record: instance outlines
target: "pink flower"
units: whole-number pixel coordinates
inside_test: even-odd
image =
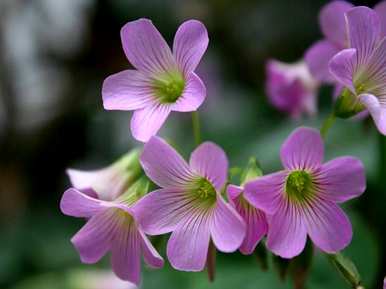
[[[246,254],[244,255],[252,254],[256,247],[259,242],[268,231],[268,226],[267,222],[266,217],[263,211],[257,209],[253,206],[245,199],[244,194],[244,190],[241,186],[229,185],[227,188],[228,198],[231,204],[236,210],[244,220],[246,224],[246,234],[242,244],[239,249],[241,253]]]
[[[127,180],[124,174],[119,174],[118,167],[123,168],[122,163],[124,159],[111,167],[95,173],[78,172],[70,171],[71,180],[77,188],[71,188],[64,192],[60,205],[61,211],[65,214],[70,216],[86,218],[88,223],[70,240],[79,253],[82,263],[96,263],[110,250],[113,271],[120,278],[139,285],[140,279],[140,270],[141,254],[143,254],[146,263],[155,268],[163,267],[163,259],[157,252],[143,232],[138,226],[135,215],[132,210],[132,206],[147,190],[148,183],[142,179],[137,180],[134,184],[122,186],[123,180]],[[87,189],[82,192],[77,189]],[[93,177],[99,175],[100,179]],[[91,181],[96,181],[95,186]],[[90,191],[90,187],[96,189]]]
[[[185,161],[175,150],[159,138],[153,136],[145,146],[140,160],[143,168],[148,177],[162,188],[148,194],[138,202],[133,209],[140,218],[139,222],[146,233],[152,235],[158,235],[172,232],[167,247],[167,256],[172,266],[178,270],[191,271],[200,271],[204,268],[207,257],[209,243],[211,239],[217,249],[224,252],[232,252],[238,249],[245,237],[245,225],[242,219],[232,207],[226,203],[219,192],[227,180],[228,161],[224,151],[215,144],[208,142],[202,144],[191,154],[189,166]]]
[[[344,248],[350,243],[352,236],[352,228],[349,220],[337,204],[359,196],[365,191],[365,175],[363,165],[358,159],[351,157],[341,157],[323,164],[324,147],[322,139],[318,131],[308,128],[299,128],[290,135],[281,148],[281,159],[285,170],[264,176],[245,185],[245,198],[256,207],[264,211],[268,216],[269,227],[267,237],[267,246],[274,253],[284,258],[291,258],[301,253],[304,248],[308,235],[317,247],[328,253],[334,253]]]
[[[121,30],[121,36],[123,48],[127,58],[136,70],[126,70],[110,76],[104,80],[102,92],[104,108],[110,110],[135,110],[131,122],[131,130],[133,135],[137,140],[145,142],[159,130],[171,111],[187,112],[197,110],[206,97],[206,90],[202,81],[194,72],[208,45],[208,35],[205,27],[200,21],[192,20],[184,22],[177,31],[174,40],[172,52],[165,41],[149,19],[140,19],[127,23]]]
[[[267,77],[266,84],[266,92],[272,105],[278,109],[289,114],[293,117],[299,117],[304,112],[310,115],[315,114],[316,110],[316,101],[318,92],[319,84],[311,75],[305,63],[301,61],[293,64],[288,64],[273,60],[267,61],[266,70]]]
[[[331,60],[329,64],[330,72],[339,83],[346,88],[345,97],[352,99],[354,113],[367,109],[372,117],[378,129],[382,134],[386,134],[386,37],[382,36],[381,22],[377,13],[372,9],[365,7],[356,7],[346,12],[346,23],[350,49],[345,49],[335,55]]]
[[[354,7],[354,5],[345,1],[332,1],[321,8],[319,16],[319,24],[323,34],[324,38],[311,46],[306,52],[305,59],[312,74],[319,81],[327,83],[336,83],[336,81],[329,71],[328,63],[333,56],[341,50],[350,47],[348,36],[346,32],[346,24],[345,13]],[[384,37],[386,34],[386,1],[382,1],[375,6],[374,8],[381,20],[382,34]],[[340,92],[341,88],[340,85],[335,89]]]

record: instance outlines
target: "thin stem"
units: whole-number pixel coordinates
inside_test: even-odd
[[[325,139],[329,130],[335,122],[336,118],[336,117],[333,111],[325,120],[322,125],[321,130],[320,128],[320,133],[323,139]]]
[[[201,138],[200,123],[198,111],[193,111],[192,114],[192,118],[193,134],[194,136],[195,144],[198,145],[201,143]]]

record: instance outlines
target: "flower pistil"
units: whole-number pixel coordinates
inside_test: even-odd
[[[154,93],[157,99],[162,103],[173,103],[177,101],[182,94],[184,90],[185,86],[185,82],[184,78],[182,74],[178,72],[168,72],[154,79],[153,83],[153,87]]]
[[[302,203],[306,202],[312,198],[315,194],[315,188],[312,177],[310,173],[304,170],[295,170],[290,173],[287,178],[285,184],[285,189],[287,196],[290,200],[298,203]]]

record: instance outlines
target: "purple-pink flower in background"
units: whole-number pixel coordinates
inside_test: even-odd
[[[185,21],[178,29],[174,39],[173,52],[149,19],[140,19],[127,23],[121,30],[121,37],[123,48],[127,58],[136,70],[126,70],[110,76],[105,79],[102,90],[104,108],[110,110],[135,110],[131,122],[131,132],[137,140],[145,142],[159,130],[171,111],[185,112],[197,110],[206,97],[206,89],[202,81],[194,72],[208,45],[208,36],[206,28],[201,22],[194,20]]]
[[[329,74],[328,64],[329,60],[339,51],[348,47],[348,42],[346,34],[345,22],[345,18],[344,14],[354,6],[350,3],[345,1],[333,1],[323,6],[319,14],[319,25],[325,38],[312,45],[307,51],[305,55],[305,59],[313,76],[320,81],[326,83],[335,83],[334,78]]]
[[[239,249],[241,253],[246,254],[244,255],[252,254],[256,247],[259,242],[268,231],[268,226],[266,218],[265,213],[251,205],[244,197],[244,189],[242,186],[230,185],[227,188],[228,199],[230,203],[236,210],[244,220],[246,224],[246,234],[242,244]]]
[[[323,251],[329,253],[334,253],[344,248],[350,243],[352,236],[352,229],[350,221],[337,204],[359,196],[364,192],[366,187],[364,168],[362,164],[358,159],[351,157],[340,157],[323,164],[324,147],[322,139],[318,131],[308,128],[299,128],[290,135],[281,147],[281,160],[285,170],[260,177],[256,180],[249,182],[245,185],[245,198],[256,207],[264,211],[268,216],[269,227],[267,237],[267,246],[274,253],[284,258],[291,258],[301,253],[306,243],[307,235],[311,238],[314,244]]]
[[[300,116],[304,112],[310,115],[316,114],[316,104],[319,84],[311,75],[305,62],[301,61],[291,64],[280,62],[276,60],[269,60],[266,65],[266,93],[271,104],[279,110],[284,112],[295,118]]]
[[[311,46],[307,51],[305,55],[305,59],[312,75],[318,80],[325,83],[331,83],[336,84],[334,77],[330,74],[328,64],[332,57],[341,50],[345,49],[350,47],[349,40],[346,29],[345,13],[354,7],[354,5],[345,1],[333,1],[323,6],[319,14],[319,24],[323,34],[324,38]],[[382,35],[386,35],[386,1],[382,1],[373,8],[378,14],[381,20],[382,31]],[[339,93],[341,86],[337,85],[336,92]]]
[[[92,178],[85,172],[82,180],[82,174],[70,172],[71,180],[76,188],[71,188],[64,192],[60,204],[61,211],[65,214],[70,216],[86,218],[88,223],[70,240],[79,252],[82,263],[96,263],[110,250],[113,271],[120,278],[139,285],[140,279],[141,254],[143,254],[145,262],[152,267],[158,268],[163,266],[163,259],[157,252],[141,229],[137,226],[136,217],[132,210],[132,206],[147,190],[148,182],[139,178],[135,183],[123,188],[122,184],[126,177],[122,170],[120,175],[114,166],[97,173],[103,178],[110,170],[114,171],[114,177],[103,179],[110,182],[95,179],[99,184],[95,186],[88,183]],[[102,187],[103,191],[93,191]]]
[[[365,7],[355,7],[346,12],[346,23],[349,42],[349,48],[341,51],[332,58],[329,64],[330,72],[339,83],[346,88],[342,95],[352,99],[353,112],[355,112],[367,109],[372,117],[378,129],[382,134],[386,134],[386,37],[382,35],[381,22],[377,13],[372,9]]]
[[[147,176],[161,188],[148,194],[137,203],[133,209],[140,218],[139,222],[146,233],[152,235],[158,235],[172,232],[167,245],[167,256],[172,266],[178,270],[191,271],[200,271],[204,268],[207,258],[209,242],[213,241],[216,248],[223,252],[233,252],[239,248],[245,236],[245,223],[235,210],[223,198],[220,193],[221,188],[225,185],[227,179],[228,163],[227,158],[223,150],[215,144],[208,142],[201,144],[191,155],[189,164],[170,146],[159,138],[153,136],[145,146],[140,161]]]
[[[386,276],[384,279],[383,285],[383,289],[386,289]]]

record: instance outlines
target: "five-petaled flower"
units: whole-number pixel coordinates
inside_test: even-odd
[[[132,205],[146,192],[147,181],[139,179],[129,187],[121,185],[127,180],[126,173],[116,167],[122,167],[122,160],[116,164],[108,168],[95,173],[78,172],[70,171],[71,179],[75,188],[71,188],[64,192],[60,204],[61,211],[68,216],[87,218],[87,223],[71,240],[79,253],[83,263],[96,263],[110,250],[112,254],[111,258],[113,271],[120,278],[139,285],[140,279],[141,253],[146,263],[152,267],[158,268],[163,266],[163,259],[157,252],[143,232],[138,226],[135,215],[132,210]],[[89,181],[99,181],[96,187]],[[100,175],[102,179],[101,181],[94,177]],[[108,186],[111,191],[104,191]],[[101,191],[94,190],[102,187]]]
[[[352,227],[347,217],[337,204],[358,196],[365,191],[365,177],[363,165],[358,159],[351,157],[340,157],[323,164],[324,147],[320,134],[316,130],[308,128],[299,128],[290,135],[281,148],[281,159],[285,169],[281,171],[261,177],[245,184],[245,198],[256,207],[264,211],[268,216],[269,227],[267,237],[267,246],[274,253],[284,258],[291,258],[301,253],[304,248],[308,235],[317,247],[326,252],[333,253],[345,248],[350,242],[352,237]]]
[[[386,134],[386,37],[381,36],[381,23],[378,14],[372,9],[365,7],[354,7],[346,13],[347,30],[350,48],[342,50],[332,58],[329,64],[330,72],[346,89],[341,96],[348,99],[352,98],[349,107],[354,113],[359,112],[367,108],[373,119],[378,129],[382,134]]]
[[[299,117],[304,112],[310,115],[316,114],[316,103],[319,85],[319,84],[311,75],[305,62],[301,61],[292,64],[288,64],[273,60],[269,60],[266,65],[266,92],[272,105],[293,117]]]
[[[195,111],[202,103],[206,96],[206,89],[202,81],[194,72],[208,45],[208,37],[206,28],[201,22],[194,20],[185,21],[177,30],[174,40],[172,52],[165,41],[149,19],[140,19],[127,23],[121,30],[121,37],[123,48],[127,58],[137,70],[126,70],[110,76],[105,79],[102,90],[104,108],[110,110],[135,110],[131,122],[131,130],[133,135],[137,140],[145,142],[159,130],[171,111],[178,111],[182,112]]]
[[[329,71],[328,64],[332,57],[341,50],[345,49],[350,47],[349,40],[346,30],[346,24],[345,13],[355,6],[347,1],[332,1],[324,6],[321,10],[319,16],[319,24],[325,38],[312,45],[307,51],[305,55],[305,59],[312,74],[319,81],[326,83],[333,83],[337,84],[336,90],[335,94],[339,93],[342,87],[336,81]],[[386,1],[382,1],[375,6],[374,10],[378,15],[380,17],[382,29],[382,35],[386,36]]]
[[[133,209],[139,217],[139,222],[145,233],[152,235],[158,235],[172,232],[167,245],[167,256],[173,267],[180,270],[191,271],[199,271],[204,268],[207,257],[209,242],[213,242],[217,249],[224,252],[233,252],[239,248],[244,238],[245,232],[245,223],[235,210],[229,204],[225,202],[219,191],[224,186],[227,179],[228,162],[224,151],[215,144],[208,142],[202,144],[191,154],[189,166],[185,161],[174,149],[158,137],[153,137],[146,143],[140,159],[143,168],[148,177],[162,188],[149,193],[136,204]]]

